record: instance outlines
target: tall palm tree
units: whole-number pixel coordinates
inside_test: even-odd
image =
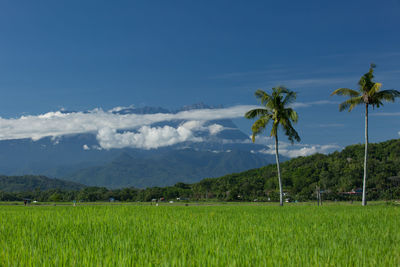
[[[272,93],[268,94],[262,90],[257,90],[255,93],[256,98],[260,99],[263,108],[259,108],[248,111],[245,115],[246,118],[251,119],[258,117],[258,118],[254,123],[252,127],[252,141],[255,142],[255,136],[263,132],[270,121],[272,122],[272,128],[270,133],[275,139],[275,150],[280,196],[280,205],[283,206],[283,195],[279,161],[278,146],[278,127],[281,126],[289,140],[293,143],[295,140],[300,142],[300,137],[292,125],[292,122],[296,123],[298,120],[298,113],[288,106],[296,100],[296,93],[283,87],[277,87],[272,89]]]
[[[382,84],[377,82],[372,81],[374,77],[373,72],[376,65],[372,63],[368,72],[363,75],[360,79],[358,83],[359,87],[358,91],[347,88],[340,88],[335,90],[331,95],[338,95],[349,96],[350,98],[339,105],[339,111],[347,110],[350,112],[354,107],[361,104],[365,105],[365,145],[364,168],[363,182],[362,205],[364,206],[367,204],[366,199],[366,190],[367,170],[368,148],[368,106],[372,105],[373,109],[375,106],[378,108],[383,105],[382,100],[394,102],[395,98],[400,96],[400,92],[396,90],[384,90],[380,91]]]

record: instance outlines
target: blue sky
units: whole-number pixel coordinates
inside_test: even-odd
[[[305,144],[337,144],[341,146],[363,142],[363,110],[360,106],[351,113],[338,113],[338,102],[345,98],[328,96],[335,89],[341,87],[356,88],[358,79],[367,71],[371,61],[377,64],[376,81],[382,82],[384,89],[400,89],[400,0],[376,1],[70,1],[64,1],[1,1],[0,7],[0,87],[2,94],[0,101],[0,117],[5,118],[16,118],[22,115],[36,115],[62,109],[81,111],[99,107],[107,110],[117,106],[158,106],[173,108],[199,102],[226,107],[257,104],[253,91],[259,88],[267,90],[273,86],[283,84],[298,93],[298,102],[305,104],[298,108],[300,119],[297,127]],[[371,141],[380,141],[400,137],[399,99],[396,104],[388,104],[376,112],[384,115],[371,114]],[[251,123],[243,119],[234,119],[240,128],[249,134]]]

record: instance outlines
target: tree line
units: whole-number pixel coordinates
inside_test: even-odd
[[[64,190],[60,189],[38,190],[14,193],[0,192],[0,201],[19,201],[25,198],[41,202],[46,201],[108,201],[112,198],[116,201],[151,201],[155,199],[175,200],[212,201],[280,201],[276,164],[272,164],[264,167],[239,173],[226,175],[218,178],[207,178],[197,183],[192,184],[178,183],[173,186],[163,187],[154,187],[143,189],[134,188],[112,189],[101,187],[88,187],[78,190]],[[322,198],[326,200],[361,200],[362,196],[361,192],[352,192],[362,188],[363,183],[361,178],[363,174],[364,146],[359,144],[348,146],[340,152],[335,152],[329,155],[319,154],[292,159],[281,164],[283,198],[292,201],[307,201],[316,199],[316,188],[321,188]],[[367,187],[368,193],[367,200],[377,200],[400,199],[400,139],[397,139],[375,144],[370,144],[369,149],[370,158],[368,166],[369,180]]]

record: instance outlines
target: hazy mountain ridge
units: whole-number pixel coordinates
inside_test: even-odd
[[[129,187],[132,186],[140,188],[155,186],[165,186],[172,185],[178,182],[193,183],[198,181],[205,177],[217,177],[225,174],[242,170],[252,169],[256,166],[262,166],[271,162],[265,157],[261,157],[253,153],[241,151],[221,152],[198,151],[191,149],[182,149],[184,150],[166,151],[152,157],[146,157],[142,158],[124,153],[109,163],[102,165],[82,169],[62,178],[83,183],[87,185],[100,186],[105,186],[111,188]]]
[[[20,192],[33,191],[38,190],[43,191],[51,189],[76,190],[79,190],[85,187],[84,185],[78,183],[57,179],[53,179],[43,176],[35,176],[31,175],[19,176],[8,176],[0,175],[0,191],[9,192]]]

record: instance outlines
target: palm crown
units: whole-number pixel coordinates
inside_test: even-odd
[[[347,88],[340,88],[334,91],[331,95],[338,95],[349,96],[350,98],[339,105],[339,110],[341,111],[346,110],[350,111],[356,106],[360,104],[372,105],[374,107],[379,107],[383,105],[382,100],[394,102],[396,97],[400,97],[400,92],[396,90],[386,90],[380,91],[382,85],[381,83],[373,82],[374,74],[373,76],[373,71],[375,67],[375,64],[371,64],[369,71],[361,77],[358,83],[359,87],[359,91],[354,90]]]
[[[272,127],[270,136],[277,136],[278,131],[278,127],[280,124],[291,142],[300,141],[300,137],[292,125],[292,122],[296,123],[298,120],[298,113],[288,106],[296,100],[296,93],[283,87],[277,87],[272,89],[272,94],[268,94],[262,90],[257,90],[255,94],[256,97],[261,100],[261,104],[266,108],[259,108],[248,111],[245,115],[246,118],[250,119],[258,117],[258,120],[252,125],[252,141],[255,142],[255,136],[263,131],[270,121],[272,121]]]

